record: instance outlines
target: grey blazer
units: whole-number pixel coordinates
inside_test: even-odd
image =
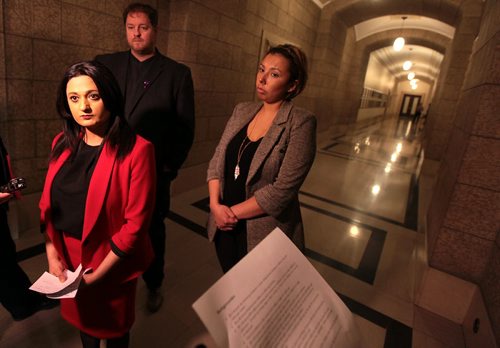
[[[300,249],[304,250],[304,234],[298,198],[298,191],[306,177],[314,159],[316,148],[316,118],[312,113],[304,109],[296,107],[290,102],[283,102],[271,126],[258,147],[251,163],[248,177],[246,183],[246,195],[247,199],[254,196],[260,206],[267,214],[247,220],[247,244],[248,252],[252,249],[276,227],[280,227]],[[210,162],[207,174],[207,181],[218,178],[220,182],[221,198],[225,180],[224,175],[226,149],[229,143],[233,138],[256,114],[262,106],[262,102],[246,102],[236,106],[227,124],[220,141]],[[213,241],[217,228],[212,214],[210,214],[207,227],[209,240]]]

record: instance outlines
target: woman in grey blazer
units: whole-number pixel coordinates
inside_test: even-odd
[[[225,273],[272,231],[276,227],[281,228],[300,249],[304,248],[303,228],[298,198],[299,189],[305,179],[314,159],[316,144],[316,118],[311,112],[294,106],[290,101],[304,89],[307,79],[307,62],[304,53],[295,46],[287,44],[271,48],[260,63],[256,78],[256,89],[260,102],[250,102],[238,104],[227,124],[208,169],[207,176],[210,198],[210,215],[208,223],[208,235],[210,240],[215,242],[218,259]]]

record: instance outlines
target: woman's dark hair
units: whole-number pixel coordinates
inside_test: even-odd
[[[138,12],[143,13],[147,15],[153,28],[156,28],[158,24],[158,13],[156,9],[151,6],[147,4],[137,3],[131,3],[131,4],[127,6],[123,12],[123,21],[125,25],[126,23],[127,18],[130,13],[136,13]]]
[[[135,138],[134,133],[124,118],[123,104],[123,100],[119,86],[112,73],[101,63],[94,61],[87,61],[74,64],[67,69],[61,82],[58,89],[56,107],[59,115],[63,121],[63,134],[58,140],[51,153],[50,159],[53,160],[59,157],[65,149],[70,149],[72,153],[75,153],[84,131],[83,127],[75,121],[69,108],[66,91],[68,82],[74,77],[83,76],[88,76],[94,81],[106,109],[110,112],[109,127],[104,138],[103,143],[108,143],[113,149],[117,149],[118,158],[122,158],[128,154],[132,149],[135,143]]]
[[[302,50],[295,46],[290,44],[283,44],[277,46],[271,47],[265,55],[273,54],[271,55],[277,54],[281,55],[287,59],[289,63],[290,77],[290,82],[298,81],[297,82],[296,88],[291,92],[286,95],[285,100],[291,100],[302,92],[306,85],[308,77],[307,66],[307,60],[306,56]]]

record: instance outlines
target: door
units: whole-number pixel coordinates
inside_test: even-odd
[[[400,116],[411,117],[415,115],[416,109],[421,100],[421,96],[419,95],[404,94],[400,111]]]

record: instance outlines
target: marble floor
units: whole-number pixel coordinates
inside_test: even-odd
[[[413,305],[420,272],[425,262],[420,255],[424,237],[422,216],[431,186],[429,178],[422,174],[427,170],[422,164],[421,132],[408,120],[393,117],[352,128],[340,134],[321,134],[318,143],[318,150],[314,165],[300,192],[300,198],[306,234],[306,256],[352,311],[365,343],[364,347],[372,348],[441,347],[436,343],[413,330]],[[167,230],[166,280],[162,290],[165,298],[164,304],[159,312],[150,315],[145,308],[145,284],[140,280],[137,298],[136,322],[131,333],[131,347],[195,347],[203,343],[207,348],[215,346],[190,305],[222,275],[212,246],[206,239],[204,226],[207,216],[207,187],[199,187],[173,197],[170,217],[166,220]],[[40,312],[21,322],[14,322],[4,309],[0,307],[0,347],[80,347],[78,332],[60,318],[57,308]],[[33,280],[45,270],[46,263],[40,236],[35,233],[30,237],[18,242],[18,248],[22,266]]]

